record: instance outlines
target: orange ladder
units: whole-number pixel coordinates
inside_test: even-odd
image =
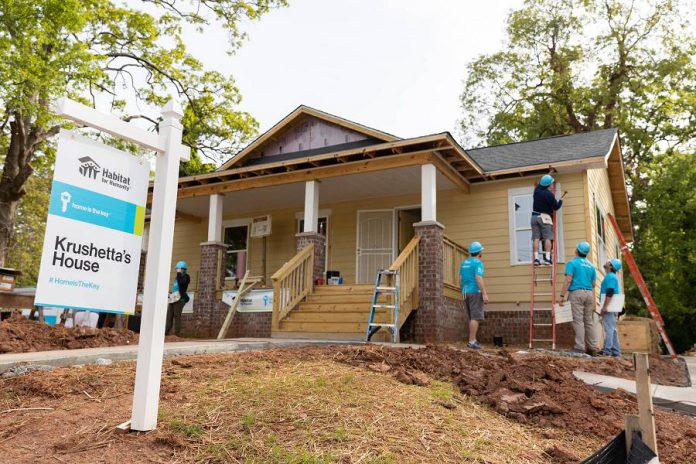
[[[555,315],[556,293],[556,270],[557,260],[556,245],[557,241],[556,220],[556,213],[554,210],[553,217],[553,233],[551,251],[551,256],[552,262],[551,266],[536,266],[533,261],[533,253],[532,257],[531,285],[530,300],[529,339],[529,348],[534,349],[534,342],[550,342],[552,351],[556,349],[556,326]],[[550,327],[551,331],[551,338],[535,338],[535,329],[540,327]],[[550,307],[536,308],[536,297],[550,297]],[[536,322],[535,317],[539,313],[550,313],[551,322]],[[548,269],[551,273],[547,274],[541,270]],[[540,242],[543,250],[543,238]]]
[[[648,289],[647,286],[624,237],[613,215],[608,212],[608,217],[613,227],[620,244],[620,248],[623,256],[645,302],[648,310],[656,324],[659,333],[670,355],[676,360],[676,352],[665,330],[663,318]]]

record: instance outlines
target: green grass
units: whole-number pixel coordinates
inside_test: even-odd
[[[168,424],[169,428],[173,431],[181,434],[185,436],[190,439],[197,439],[201,437],[205,432],[202,426],[191,422],[186,421],[182,419],[173,419]]]

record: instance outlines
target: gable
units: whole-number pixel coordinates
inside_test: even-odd
[[[259,137],[220,167],[218,171],[244,166],[250,163],[257,164],[282,160],[292,154],[308,152],[313,153],[321,153],[399,140],[396,136],[305,106],[300,106]]]

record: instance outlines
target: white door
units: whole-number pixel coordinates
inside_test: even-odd
[[[358,211],[357,244],[357,275],[356,280],[358,284],[373,284],[378,270],[388,268],[393,261],[393,210],[373,210],[371,211]]]

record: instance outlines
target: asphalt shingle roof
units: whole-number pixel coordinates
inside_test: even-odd
[[[465,150],[479,165],[486,172],[522,167],[541,165],[601,156],[605,156],[608,153],[618,129],[613,128],[575,134],[559,136],[507,144]]]

